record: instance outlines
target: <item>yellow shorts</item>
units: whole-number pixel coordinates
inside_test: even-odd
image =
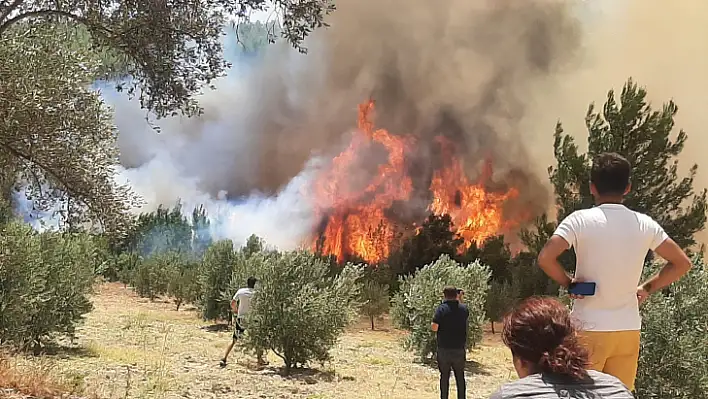
[[[585,331],[580,334],[590,353],[590,360],[591,364],[590,369],[598,371],[614,376],[626,385],[629,389],[633,391],[637,372],[640,346],[640,331],[636,330],[632,331],[611,331],[607,332]]]

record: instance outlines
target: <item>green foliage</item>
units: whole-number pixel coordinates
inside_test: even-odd
[[[206,209],[201,205],[193,210],[191,227],[192,233],[192,240],[191,245],[193,254],[198,258],[202,258],[206,250],[212,243],[212,239],[210,231],[210,222],[207,216]]]
[[[146,257],[168,251],[190,252],[192,245],[192,227],[182,213],[182,207],[180,203],[171,209],[159,206],[156,211],[139,215],[137,221],[124,241],[123,245],[126,250],[135,252]],[[196,222],[202,223],[202,218],[207,218],[202,209],[197,207],[192,215]],[[200,237],[200,245],[204,245],[202,236]]]
[[[238,259],[237,253],[231,240],[223,240],[216,242],[206,250],[199,273],[199,281],[202,295],[199,302],[203,318],[207,320],[224,319],[228,319],[230,315],[229,304],[230,297],[227,292],[231,283],[234,267]]]
[[[492,281],[508,282],[512,279],[510,266],[512,257],[509,245],[505,243],[503,235],[488,238],[482,245],[472,244],[458,260],[465,264],[477,260],[486,265],[490,268]]]
[[[280,29],[274,22],[270,22],[252,21],[253,22],[239,23],[233,27],[238,52],[245,55],[253,55],[264,49],[270,43],[274,42],[276,37],[280,34]]]
[[[375,318],[379,317],[388,311],[390,302],[388,285],[382,285],[373,280],[363,281],[360,297],[361,307],[361,313],[370,318],[371,328],[373,331],[375,328]]]
[[[394,297],[391,312],[392,319],[401,328],[410,332],[404,343],[406,348],[411,349],[422,359],[428,358],[436,353],[436,337],[429,327],[435,311],[442,299],[442,289],[447,285],[453,285],[465,291],[464,302],[468,307],[470,313],[467,344],[470,348],[481,342],[485,315],[485,304],[490,276],[488,267],[476,262],[463,267],[446,255],[442,255],[437,261],[425,266],[414,275],[401,277],[400,290]]]
[[[490,285],[485,304],[485,313],[487,318],[491,324],[492,333],[495,334],[495,327],[494,323],[500,321],[504,315],[508,312],[518,299],[518,295],[512,283],[492,281]]]
[[[248,278],[253,277],[260,280],[262,274],[266,267],[265,264],[281,255],[276,251],[267,251],[261,250],[264,246],[263,241],[255,235],[249,238],[246,245],[238,250],[235,255],[234,266],[232,270],[229,282],[228,287],[222,294],[222,301],[228,304],[238,289],[246,287]]]
[[[548,277],[537,264],[536,258],[536,254],[528,252],[520,252],[513,260],[510,264],[511,284],[519,299],[520,298],[527,298],[536,295],[557,295],[559,287],[558,284]]]
[[[223,58],[221,37],[225,23],[233,19],[245,22],[252,11],[262,11],[275,6],[281,25],[278,33],[298,50],[305,52],[302,42],[314,29],[325,26],[324,17],[335,9],[330,0],[312,0],[304,2],[288,0],[273,2],[266,0],[225,0],[219,1],[193,0],[168,3],[156,0],[104,2],[80,0],[66,0],[51,2],[36,0],[17,1],[0,2],[0,41],[15,33],[22,35],[30,23],[49,25],[61,20],[67,26],[81,27],[81,33],[90,35],[94,52],[111,61],[105,64],[119,68],[109,77],[122,80],[118,88],[138,97],[142,106],[153,111],[158,117],[180,113],[193,116],[201,111],[194,96],[213,83],[215,79],[223,75],[229,65]],[[61,48],[62,38],[54,38],[49,43]],[[50,72],[27,68],[27,72],[44,75]],[[55,63],[55,73],[60,74],[64,63]],[[267,40],[272,41],[276,38],[273,29]],[[21,52],[9,55],[11,61]],[[46,102],[47,107],[59,104]]]
[[[249,331],[247,346],[256,351],[271,350],[284,360],[286,373],[294,367],[306,365],[311,361],[323,362],[329,359],[329,352],[354,315],[357,306],[358,288],[357,280],[361,274],[360,270],[349,263],[337,277],[328,277],[329,269],[328,264],[312,253],[301,251],[294,251],[271,256],[267,262],[263,262],[259,255],[253,255],[248,262],[259,262],[258,266],[263,268],[259,274],[261,278],[254,295],[248,325]]]
[[[76,325],[92,308],[88,295],[92,288],[95,265],[91,256],[95,249],[92,240],[85,235],[63,235],[56,233],[37,234],[28,226],[15,223],[11,223],[2,227],[0,234],[0,345],[8,344],[20,348],[35,348],[58,335],[66,335],[73,337]]]
[[[694,194],[693,181],[698,167],[694,164],[686,177],[680,178],[678,174],[678,159],[687,139],[685,132],[681,131],[674,135],[674,119],[678,109],[672,101],[663,105],[660,111],[653,110],[646,100],[646,91],[631,80],[625,84],[617,102],[614,91],[609,92],[603,108],[598,112],[591,103],[586,118],[586,125],[588,132],[588,153],[581,153],[572,135],[565,134],[560,123],[556,126],[554,146],[556,165],[549,168],[549,176],[554,189],[559,221],[577,209],[592,207],[593,200],[590,190],[589,174],[592,158],[599,153],[610,151],[624,155],[632,164],[632,189],[624,203],[631,209],[645,213],[653,217],[681,247],[689,248],[695,245],[694,234],[705,227],[707,203],[705,190]],[[512,278],[522,298],[535,295],[554,295],[559,288],[535,266],[535,258],[558,224],[543,214],[531,227],[521,232],[521,239],[529,250],[514,258]],[[574,250],[564,252],[559,261],[570,272],[575,266]]]
[[[174,300],[178,311],[183,303],[197,303],[201,296],[202,285],[199,280],[200,263],[187,253],[169,251],[156,254],[138,263],[131,273],[130,282],[140,296],[152,299],[167,294]]]
[[[176,253],[169,278],[167,290],[167,294],[174,299],[178,311],[183,303],[189,303],[196,304],[199,300],[201,296],[201,285],[198,280],[199,272],[200,262],[183,253]]]
[[[254,254],[264,251],[265,247],[265,242],[259,237],[255,235],[251,235],[247,240],[245,246],[241,250],[246,258],[247,258]]]
[[[708,326],[708,269],[701,259],[695,259],[693,268],[688,275],[672,285],[669,293],[653,295],[642,308],[643,326],[638,376],[636,386],[636,395],[637,399],[662,398],[703,398],[708,390]],[[658,266],[654,265],[646,275],[657,272]]]
[[[111,256],[109,260],[110,263],[109,270],[113,269],[118,280],[126,285],[132,283],[133,275],[140,265],[143,260],[139,255],[133,252],[121,252],[120,254]]]
[[[166,294],[167,292],[171,277],[174,273],[175,263],[180,261],[179,254],[172,252],[164,252],[152,256],[139,263],[132,275],[131,284],[139,295],[153,300],[159,296]]]
[[[452,221],[449,215],[438,216],[430,215],[422,225],[417,233],[411,236],[408,240],[404,241],[399,251],[393,255],[389,261],[396,274],[401,275],[412,273],[425,265],[429,264],[445,254],[453,258],[457,255],[457,251],[464,240],[454,233],[452,227]]]
[[[687,248],[696,244],[693,235],[705,227],[707,203],[705,190],[696,194],[693,189],[693,183],[697,170],[697,164],[691,167],[687,176],[680,178],[678,174],[678,157],[684,147],[688,135],[680,129],[673,141],[674,120],[679,108],[671,101],[663,105],[660,111],[653,110],[646,100],[647,91],[629,79],[622,90],[618,102],[613,91],[609,91],[605,105],[599,113],[591,103],[585,120],[588,131],[588,154],[581,154],[571,135],[564,134],[562,126],[558,124],[555,134],[554,151],[558,165],[549,169],[550,178],[555,190],[560,219],[576,210],[592,206],[593,200],[589,186],[589,170],[593,156],[605,152],[616,152],[625,155],[632,165],[632,190],[624,202],[631,209],[648,214],[655,219],[680,246]]]
[[[115,130],[109,110],[104,105],[99,94],[87,88],[100,68],[100,60],[86,48],[75,48],[66,44],[73,40],[73,32],[53,24],[18,24],[13,29],[3,30],[8,17],[1,11],[9,6],[0,5],[0,122],[0,181],[3,191],[0,197],[7,198],[7,189],[17,184],[23,186],[26,194],[38,211],[57,211],[66,230],[72,231],[87,226],[118,236],[124,234],[130,222],[128,211],[137,202],[127,186],[116,184],[115,177],[118,160]]]

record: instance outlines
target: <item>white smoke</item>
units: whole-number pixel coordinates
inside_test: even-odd
[[[305,192],[315,170],[314,160],[274,196],[250,190],[252,176],[258,172],[258,163],[263,161],[251,156],[254,143],[249,128],[252,112],[255,105],[252,88],[248,83],[249,68],[238,63],[216,84],[217,90],[205,92],[200,98],[205,114],[194,118],[172,117],[157,121],[148,120],[148,114],[135,102],[105,86],[101,91],[105,100],[113,108],[115,120],[119,133],[117,140],[122,164],[116,180],[120,183],[127,183],[142,199],[143,205],[132,210],[136,213],[155,211],[159,206],[168,207],[181,203],[183,212],[187,218],[195,207],[204,206],[211,223],[211,234],[214,239],[232,239],[237,246],[243,244],[250,235],[255,234],[264,239],[269,245],[282,249],[294,249],[308,240],[314,224],[313,210]],[[229,193],[228,188],[239,187],[239,193]]]

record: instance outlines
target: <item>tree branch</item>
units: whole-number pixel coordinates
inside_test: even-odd
[[[17,7],[19,7],[24,0],[14,0],[11,4],[2,7],[7,7],[1,12],[0,13],[0,21],[2,21],[6,19]]]
[[[80,198],[79,202],[87,207],[90,211],[96,212],[87,200],[92,197],[83,193],[77,192],[60,177],[49,168],[42,163],[31,157],[24,154],[12,147],[4,143],[0,142],[0,146],[19,159],[31,164],[34,164],[42,169],[46,173],[50,175],[63,186],[68,194],[79,198],[84,197],[83,201]],[[100,218],[100,214],[96,213],[96,216]]]
[[[113,32],[108,28],[91,23],[91,21],[86,18],[65,11],[50,9],[31,11],[17,15],[7,20],[0,25],[0,38],[6,30],[14,24],[26,19],[33,18],[39,18],[51,16],[57,16],[66,18],[85,25],[93,33],[100,30],[104,31],[103,35],[107,40]],[[16,0],[17,4],[23,0]],[[5,19],[5,15],[0,21]]]

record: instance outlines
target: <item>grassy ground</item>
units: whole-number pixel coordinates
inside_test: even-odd
[[[10,359],[12,368],[51,377],[54,384],[90,397],[107,398],[294,398],[320,399],[329,398],[433,398],[437,396],[438,371],[428,366],[414,363],[412,355],[402,350],[400,344],[403,333],[389,327],[385,320],[376,331],[371,331],[366,321],[350,328],[333,351],[333,362],[321,368],[298,373],[287,378],[280,375],[281,360],[271,353],[267,356],[271,366],[258,369],[253,358],[239,352],[238,347],[232,353],[228,367],[222,370],[218,366],[218,361],[230,340],[230,331],[217,328],[201,321],[190,307],[176,311],[173,304],[166,302],[152,302],[139,298],[120,284],[105,284],[100,286],[94,300],[94,308],[79,331],[77,341],[53,353],[39,357],[17,357]],[[468,398],[485,398],[502,383],[512,377],[512,368],[508,352],[501,344],[498,337],[487,333],[482,345],[468,356],[470,360],[467,374]]]

